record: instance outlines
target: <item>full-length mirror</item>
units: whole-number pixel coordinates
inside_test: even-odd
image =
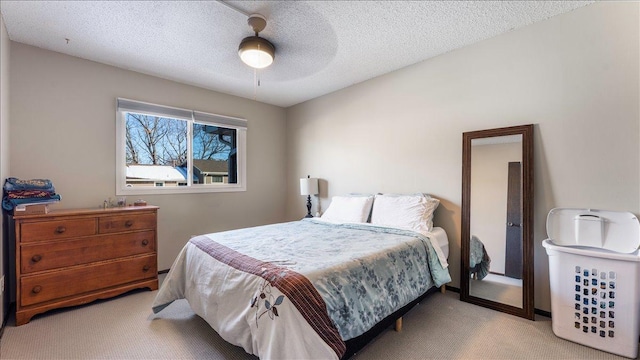
[[[463,133],[463,163],[462,222],[461,300],[530,319],[534,319],[533,287],[533,125],[518,126],[477,131]]]

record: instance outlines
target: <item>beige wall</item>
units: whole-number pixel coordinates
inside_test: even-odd
[[[326,209],[330,196],[352,192],[427,192],[443,200],[434,222],[447,230],[451,243],[450,263],[454,286],[459,286],[460,261],[461,132],[513,125],[535,123],[535,178],[536,308],[550,310],[547,257],[539,243],[546,237],[544,222],[548,211],[554,207],[591,207],[640,213],[639,28],[639,4],[635,2],[602,2],[470,46],[284,110],[280,108],[124,70],[12,42],[10,56],[6,31],[2,28],[0,139],[2,177],[50,177],[63,197],[63,208],[96,207],[107,197],[115,197],[115,97],[120,97],[247,118],[249,122],[248,139],[248,192],[239,193],[145,196],[147,202],[161,206],[159,224],[159,268],[168,268],[189,235],[300,218],[305,214],[305,197],[299,195],[297,179],[308,174],[321,178],[321,209]],[[11,117],[11,142],[8,150],[5,135]],[[5,99],[10,86],[10,110]],[[9,70],[7,57],[11,64],[11,79],[7,84]]]
[[[466,131],[535,123],[535,307],[550,311],[548,259],[540,243],[546,237],[545,222],[547,212],[554,207],[589,207],[640,213],[639,15],[639,2],[602,2],[505,34],[298,105],[287,110],[287,196],[287,218],[296,219],[305,214],[304,197],[298,194],[297,180],[308,174],[325,180],[321,184],[322,208],[327,208],[330,196],[352,192],[429,192],[443,201],[435,216],[435,224],[445,228],[451,241],[450,268],[454,286],[459,286],[460,264],[461,146],[462,133]]]
[[[108,197],[115,198],[115,98],[120,97],[248,119],[247,143],[247,192],[142,196],[148,203],[160,206],[158,232],[159,269],[168,269],[182,247],[191,235],[283,221],[285,209],[285,112],[282,108],[173,82],[17,43],[11,42],[11,175],[20,178],[51,178],[63,201],[55,207],[68,208],[97,207]],[[129,197],[127,202],[132,202],[135,198]]]
[[[477,145],[472,145],[471,156],[471,185],[470,208],[471,219],[470,224],[470,234],[477,237],[484,245],[487,252],[491,259],[490,272],[505,274],[506,252],[507,194],[508,184],[509,162],[522,162],[522,143],[512,143]]]
[[[9,66],[10,42],[1,13],[0,13],[0,181],[4,184],[4,179],[9,176],[9,93]],[[8,240],[4,238],[3,232],[0,232],[0,277],[5,276],[3,258],[4,260],[4,250],[5,245]],[[3,324],[5,311],[4,306],[4,294],[0,291],[0,326]],[[3,217],[0,215],[0,229],[3,229]],[[5,278],[5,289],[8,289],[7,282],[7,278]]]

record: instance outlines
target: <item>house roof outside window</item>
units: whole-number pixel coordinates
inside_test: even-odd
[[[186,179],[177,169],[171,166],[161,165],[127,165],[126,174],[127,179],[153,180],[162,181],[185,181]]]
[[[227,175],[229,170],[228,167],[228,162],[225,160],[210,160],[194,159],[193,161],[194,167],[198,168],[202,174],[222,175]]]
[[[186,167],[175,167],[167,165],[127,165],[126,174],[126,178],[131,181],[135,180],[158,181],[169,181],[182,182],[186,181]],[[198,180],[197,174],[208,175],[219,175],[224,176],[228,175],[228,162],[223,160],[200,160],[193,160],[195,170],[194,173],[194,181]]]

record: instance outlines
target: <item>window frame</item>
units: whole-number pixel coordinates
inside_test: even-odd
[[[121,98],[116,98],[116,195],[148,195],[194,193],[231,192],[246,191],[246,147],[247,119],[214,114],[197,111],[149,103]],[[126,113],[133,113],[182,120],[187,121],[187,143],[188,163],[187,186],[181,186],[127,187],[126,180]],[[192,134],[193,124],[207,124],[236,130],[237,172],[237,183],[193,184],[193,141]]]

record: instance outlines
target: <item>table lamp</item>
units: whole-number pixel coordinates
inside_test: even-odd
[[[311,178],[308,174],[307,178],[300,178],[300,195],[307,195],[307,214],[304,218],[312,218],[311,209],[312,204],[311,201],[311,195],[318,195],[318,178]]]

